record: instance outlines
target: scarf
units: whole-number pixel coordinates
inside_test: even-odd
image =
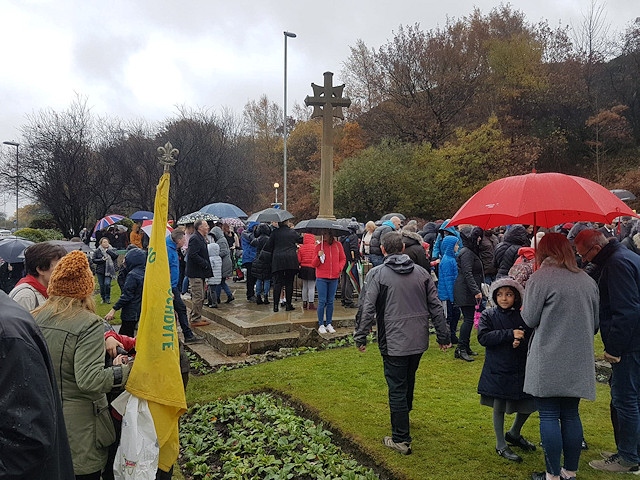
[[[47,292],[47,288],[38,281],[37,278],[29,274],[18,281],[17,286],[24,284],[27,284],[32,287],[42,295],[46,298],[48,298]]]
[[[108,251],[101,246],[99,248],[101,251],[106,260],[105,265],[105,271],[104,275],[109,277],[113,277],[115,274],[115,268],[112,257],[106,252]]]

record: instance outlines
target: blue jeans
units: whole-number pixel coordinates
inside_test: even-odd
[[[110,303],[111,283],[112,279],[110,276],[106,276],[102,274],[97,274],[100,291],[101,298],[104,303]]]
[[[259,279],[257,279],[255,285],[255,291],[256,295],[264,295],[265,299],[268,298],[269,293],[270,289],[271,280],[269,279],[265,280]]]
[[[326,312],[326,325],[330,325],[332,322],[332,317],[334,309],[334,301],[339,279],[316,278],[316,289],[318,293],[318,301],[317,316],[319,325],[323,325],[325,318],[325,310]]]
[[[185,276],[182,283],[180,291],[181,294],[185,294],[188,292],[189,282],[189,278]]]
[[[407,356],[393,356],[383,355],[384,374],[388,387],[389,408],[390,408],[392,432],[392,438],[394,442],[411,442],[409,423],[409,413],[412,409],[413,398],[415,382],[415,375],[419,365],[422,354],[416,354]]]
[[[220,300],[220,295],[223,289],[224,289],[228,299],[232,297],[233,296],[230,287],[227,285],[225,277],[224,279],[223,277],[221,283],[215,286],[216,295],[218,300]]]
[[[619,428],[617,437],[618,441],[617,445],[620,456],[626,461],[640,464],[640,457],[638,453],[640,449],[640,351],[621,355],[621,362],[612,364],[611,387],[611,394],[612,404],[617,414]]]
[[[535,403],[539,412],[540,424],[540,434],[545,455],[546,471],[553,475],[560,475],[561,467],[561,456],[564,452],[564,468],[569,471],[577,471],[582,447],[583,429],[578,409],[580,398],[568,397],[553,397],[545,398],[535,397]]]
[[[381,265],[384,261],[384,256],[382,255],[374,254],[370,254],[369,256],[369,260],[373,266],[374,267]]]

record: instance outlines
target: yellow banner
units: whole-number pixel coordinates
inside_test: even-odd
[[[168,199],[170,179],[169,173],[163,173],[158,185],[155,198],[153,227],[149,243],[142,299],[141,315],[136,343],[136,357],[126,387],[127,391],[136,396],[147,400],[154,422],[160,448],[159,461],[159,468],[164,471],[168,471],[177,459],[179,452],[178,419],[186,410],[186,402],[180,368],[178,336],[174,313],[168,259],[165,236],[168,212]]]

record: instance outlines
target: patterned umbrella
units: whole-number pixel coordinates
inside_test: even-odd
[[[230,226],[235,228],[239,227],[243,227],[245,225],[243,221],[237,218],[223,218],[219,221],[221,221],[221,223],[230,225]]]
[[[178,219],[177,224],[180,225],[184,225],[188,224],[193,223],[198,220],[202,220],[216,222],[220,220],[218,216],[198,211],[183,216]]]
[[[142,223],[141,229],[151,238],[152,229],[153,225],[153,220],[144,220]],[[171,226],[167,224],[166,227],[166,231],[165,236],[166,236],[170,235],[173,230]]]
[[[110,214],[112,215],[107,215],[98,221],[95,226],[93,231],[98,231],[107,228],[112,225],[125,218],[124,216],[116,214]]]

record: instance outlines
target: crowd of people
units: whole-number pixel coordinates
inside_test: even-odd
[[[227,282],[242,265],[248,302],[287,312],[294,310],[293,287],[297,275],[302,283],[302,309],[316,311],[319,334],[333,334],[334,303],[339,287],[343,306],[356,308],[355,345],[364,352],[368,336],[375,324],[388,392],[392,434],[383,438],[383,444],[404,455],[411,454],[410,421],[416,372],[434,329],[440,350],[455,347],[455,359],[473,363],[477,354],[471,348],[472,329],[477,328],[477,341],[486,351],[477,389],[480,403],[491,408],[497,455],[509,461],[522,462],[521,452],[535,451],[538,446],[520,434],[532,412],[539,411],[541,444],[545,455],[545,471],[532,474],[534,480],[574,479],[585,443],[579,411],[580,399],[595,400],[594,336],[600,329],[605,349],[604,356],[611,364],[611,416],[617,449],[588,464],[602,471],[640,473],[640,230],[637,220],[623,217],[617,226],[581,222],[543,229],[521,224],[487,230],[472,226],[454,226],[446,222],[427,222],[420,230],[417,222],[395,217],[363,227],[354,219],[339,238],[329,229],[317,235],[298,233],[290,222],[250,223],[236,232],[231,226],[202,220],[174,230],[166,239],[175,312],[186,343],[203,341],[192,329],[209,323],[202,315],[204,306],[219,308],[223,290],[227,305],[236,300]],[[107,236],[101,236],[92,258],[93,272],[86,254],[47,243],[34,244],[24,251],[24,275],[7,296],[0,294],[2,309],[1,348],[7,364],[16,365],[26,348],[42,385],[42,395],[51,397],[46,409],[63,413],[64,423],[34,418],[45,432],[31,444],[47,451],[42,461],[53,472],[73,471],[78,480],[108,478],[117,443],[118,419],[110,414],[108,396],[125,385],[130,367],[127,351],[134,347],[140,313],[146,261],[144,244],[129,243],[122,265],[118,265],[118,254]],[[104,319],[95,315],[94,273],[103,303],[111,304],[110,284],[117,277],[122,293]],[[348,266],[359,262],[371,264],[360,293],[351,280]],[[118,334],[107,324],[120,309],[122,325]],[[19,401],[37,410],[42,398],[25,396]],[[505,432],[505,415],[516,414],[510,428]],[[182,300],[189,289],[191,297],[190,313]],[[0,403],[8,411],[15,407],[6,396]],[[8,436],[2,432],[0,446],[9,450]],[[33,471],[28,478],[46,478]],[[0,427],[12,429],[7,420]]]

